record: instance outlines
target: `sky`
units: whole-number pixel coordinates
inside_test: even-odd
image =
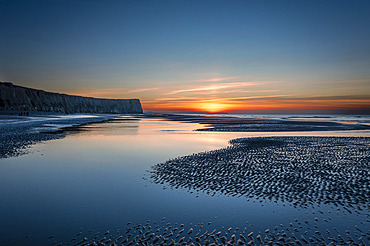
[[[104,98],[140,98],[145,112],[179,112],[278,113],[341,113],[370,114],[370,1],[353,0],[317,1],[274,0],[264,1],[172,0],[168,1],[78,0],[74,1],[60,0],[0,0],[0,81],[8,81],[18,85],[56,92]]]

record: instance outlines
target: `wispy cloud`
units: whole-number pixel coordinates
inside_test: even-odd
[[[191,100],[197,100],[200,98],[194,97],[177,97],[169,98],[171,97],[167,97],[163,98],[157,98],[152,101],[176,101]]]
[[[284,99],[290,96],[288,95],[270,95],[268,96],[253,96],[243,97],[239,97],[227,98],[227,100],[238,101],[250,100],[267,99],[275,98],[276,99]]]
[[[205,82],[215,82],[226,81],[238,79],[241,77],[219,77],[217,78],[212,78],[208,79],[196,80],[194,81]]]
[[[163,88],[159,87],[155,87],[153,88],[143,88],[128,90],[127,93],[134,93],[148,91],[159,90]]]
[[[227,83],[221,83],[205,85],[191,88],[187,89],[183,89],[171,91],[166,93],[167,94],[177,94],[187,92],[196,92],[203,91],[212,92],[223,89],[230,88],[245,87],[259,85],[262,83],[260,82],[231,82]]]
[[[239,88],[235,88],[237,89],[231,89],[223,90],[219,93],[227,94],[236,93],[266,93],[279,92],[282,90],[246,90]]]

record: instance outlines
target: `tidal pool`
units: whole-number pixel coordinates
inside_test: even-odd
[[[139,118],[126,116],[104,123],[96,123],[81,127],[81,131],[72,132],[64,138],[35,144],[29,154],[0,160],[0,244],[5,245],[47,245],[55,242],[66,244],[73,238],[78,242],[84,238],[93,239],[95,233],[108,231],[112,234],[121,228],[123,235],[126,228],[137,224],[170,223],[174,227],[183,224],[187,231],[197,225],[204,225],[201,230],[227,231],[230,227],[261,235],[268,229],[272,230],[277,226],[286,230],[292,224],[291,231],[298,235],[307,232],[307,237],[318,231],[323,234],[329,229],[336,235],[335,227],[344,236],[348,229],[355,240],[363,235],[365,242],[369,236],[369,211],[365,210],[353,212],[329,205],[321,205],[317,207],[305,209],[281,202],[276,203],[265,200],[256,200],[252,197],[248,200],[243,197],[197,193],[184,189],[174,189],[150,182],[149,171],[152,166],[170,159],[195,153],[228,147],[228,141],[235,138],[261,136],[362,136],[370,134],[359,131],[353,132],[235,133],[215,132],[196,132],[192,130],[203,127],[198,124],[190,123],[182,123],[157,119]],[[361,229],[356,231],[356,226]]]

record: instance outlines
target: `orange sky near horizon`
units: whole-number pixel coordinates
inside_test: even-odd
[[[288,81],[252,81],[242,77],[234,76],[215,76],[205,79],[195,79],[191,81],[184,82],[182,86],[165,83],[157,83],[155,87],[147,88],[112,88],[89,90],[73,91],[67,93],[85,96],[108,98],[140,98],[144,111],[151,112],[178,112],[235,113],[279,113],[283,112],[288,113],[305,113],[310,112],[315,113],[333,113],[337,112],[352,113],[370,112],[370,95],[365,93],[362,94],[358,92],[365,92],[369,89],[366,81],[358,80],[351,81],[351,88],[342,85],[348,84],[348,81],[323,81],[306,83],[305,85]],[[316,94],[318,90],[321,94]]]
[[[340,111],[345,111],[346,113],[350,113],[350,111],[370,111],[370,105],[370,99],[348,100],[314,100],[310,99],[304,100],[296,100],[292,99],[282,100],[252,100],[248,102],[238,103],[221,99],[216,100],[200,100],[192,103],[186,102],[177,102],[176,106],[169,104],[165,104],[155,105],[155,102],[148,102],[144,101],[142,102],[144,110],[148,111],[171,112],[180,112],[182,111],[189,112],[222,113],[245,112],[274,112],[279,113],[283,111],[289,112],[298,112],[302,109],[302,112],[313,111],[331,112]]]

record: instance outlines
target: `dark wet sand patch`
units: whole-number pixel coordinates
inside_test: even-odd
[[[370,138],[340,137],[265,137],[263,138],[243,138],[231,140],[231,147],[176,158],[153,166],[150,171],[149,180],[158,184],[175,189],[181,189],[197,193],[206,193],[212,195],[225,195],[243,197],[247,199],[253,199],[287,203],[291,205],[305,208],[312,207],[322,204],[329,204],[350,211],[370,210],[370,178],[369,174],[370,156]]]
[[[64,138],[67,133],[79,132],[86,130],[87,125],[95,123],[108,121],[115,116],[100,116],[98,117],[90,118],[52,119],[47,118],[43,120],[35,121],[14,123],[10,124],[0,124],[0,158],[7,158],[26,154],[31,146],[37,143],[57,139]],[[59,129],[55,129],[52,127],[48,127],[48,125],[52,125],[57,124],[76,125],[74,126],[63,127]]]
[[[19,127],[15,129],[13,128],[1,129],[0,144],[0,158],[7,158],[17,156],[28,153],[28,148],[33,145],[39,142],[57,139],[65,137],[65,135],[61,133],[42,133],[29,131],[29,127]]]

